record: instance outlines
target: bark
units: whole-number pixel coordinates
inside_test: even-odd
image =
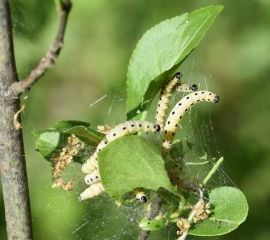
[[[13,98],[7,97],[7,90],[13,83],[17,81],[17,76],[13,49],[12,28],[9,4],[9,0],[0,0],[0,169],[3,193],[5,209],[5,215],[8,239],[13,240],[17,239],[24,240],[32,239],[31,222],[28,185],[27,178],[22,136],[21,130],[15,130],[13,123],[13,117],[19,109],[20,102],[18,98]]]

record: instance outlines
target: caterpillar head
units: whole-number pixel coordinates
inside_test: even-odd
[[[196,84],[192,84],[190,87],[190,90],[194,91],[193,92],[198,90],[198,86]]]
[[[154,124],[154,126],[153,127],[156,132],[158,132],[162,129],[161,128],[159,124]]]
[[[143,191],[139,191],[135,194],[135,198],[141,202],[143,204],[147,203],[148,199],[146,195]]]
[[[213,101],[214,103],[218,103],[219,101],[219,97],[220,96],[216,95]]]
[[[141,195],[140,202],[144,204],[147,203],[148,200],[146,196],[144,194],[142,197]]]
[[[174,78],[176,78],[180,80],[182,77],[182,73],[181,72],[177,72],[174,76]]]

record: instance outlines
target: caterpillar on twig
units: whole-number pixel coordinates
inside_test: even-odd
[[[219,101],[219,97],[215,94],[211,92],[207,91],[198,91],[191,93],[186,96],[179,101],[172,110],[168,118],[164,128],[164,136],[162,145],[163,149],[164,152],[168,151],[170,148],[180,121],[185,113],[195,104],[202,101],[206,101],[216,103]]]

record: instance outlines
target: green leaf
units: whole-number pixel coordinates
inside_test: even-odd
[[[202,39],[207,31],[223,8],[222,6],[209,6],[194,11],[190,13],[186,13],[176,17],[163,21],[146,32],[139,41],[133,53],[129,63],[127,78],[127,111],[130,116],[138,114],[138,110],[142,111],[147,106],[147,102],[150,103],[164,81],[166,76],[171,73],[169,71],[178,66],[191,52],[199,43]]]
[[[44,132],[40,134],[36,142],[36,148],[42,156],[46,158],[50,156],[57,148],[59,145],[61,141],[61,134],[58,132]]]
[[[143,138],[138,136],[126,136],[116,140],[111,143],[99,153],[99,170],[103,184],[108,194],[113,198],[120,199],[126,193],[130,192],[136,188],[142,188],[156,190],[162,187],[174,193],[174,188],[171,184],[164,166],[164,162],[160,154],[160,153],[154,145]]]
[[[92,129],[87,128],[83,126],[75,126],[66,131],[66,133],[73,134],[80,138],[85,142],[89,143],[91,145],[97,145],[102,139],[104,135],[104,134],[98,132]]]
[[[245,221],[248,213],[248,205],[244,194],[240,190],[233,187],[223,186],[212,190],[209,195],[209,199],[211,206],[214,206],[213,213],[208,219],[195,225],[194,228],[190,232],[191,235],[200,236],[211,236],[222,235],[230,232],[236,229],[239,225]]]
[[[73,121],[70,120],[66,121],[58,121],[52,128],[60,132],[65,133],[73,134],[80,138],[91,145],[97,145],[102,139],[104,135],[104,134],[98,132],[94,130],[89,128],[90,124],[85,122],[79,121]]]
[[[153,219],[144,218],[140,221],[139,226],[142,229],[146,231],[157,231],[161,229],[166,227],[166,219],[159,216]]]
[[[50,161],[53,154],[60,152],[62,148],[66,146],[68,138],[72,133],[81,140],[87,144],[91,146],[96,146],[103,138],[104,134],[98,132],[89,128],[89,123],[78,121],[58,121],[53,127],[46,130],[42,130],[34,131],[34,135],[37,137],[36,144],[36,148],[45,159]],[[85,155],[90,154],[86,151],[82,152],[75,157],[74,156],[74,161],[79,162],[83,162]]]

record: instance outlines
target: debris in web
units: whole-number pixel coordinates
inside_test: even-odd
[[[65,191],[72,190],[74,186],[74,182],[71,180],[67,182],[66,182],[62,179],[62,175],[65,170],[67,166],[71,164],[74,156],[76,156],[80,150],[84,147],[84,143],[78,138],[73,134],[72,135],[68,137],[68,142],[66,146],[67,147],[62,148],[62,151],[54,157],[53,158],[53,168],[52,172],[54,181],[52,187],[55,188],[60,188]]]

